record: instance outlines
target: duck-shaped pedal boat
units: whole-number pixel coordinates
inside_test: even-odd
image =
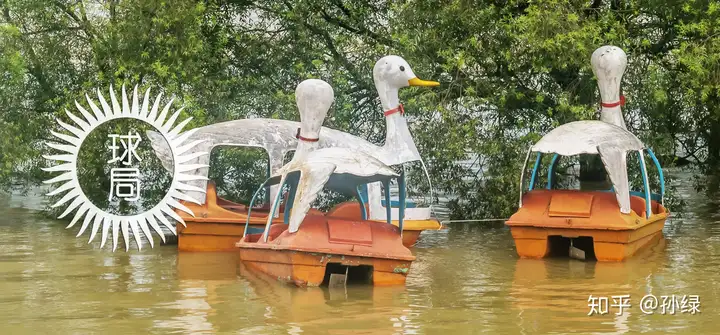
[[[663,171],[655,155],[634,135],[621,127],[601,121],[576,121],[561,126],[551,131],[530,148],[521,176],[520,205],[518,211],[505,223],[510,227],[518,255],[523,258],[542,258],[557,253],[579,258],[589,258],[593,255],[599,261],[623,261],[662,235],[663,226],[670,212],[663,206],[664,188]],[[610,191],[561,190],[553,189],[553,171],[559,156],[572,156],[582,154],[599,155],[613,186]],[[643,182],[643,192],[630,191],[627,166],[627,155],[634,152],[638,160]],[[660,184],[660,194],[651,194],[644,154],[648,154],[656,166]],[[543,154],[554,154],[547,172],[548,182],[546,188],[534,188]],[[535,165],[526,191],[524,185],[524,171],[532,152],[536,154]]]
[[[262,186],[273,185],[289,186],[287,201],[282,223],[275,223],[269,218],[263,231],[255,231],[246,224],[246,234],[237,244],[240,259],[247,268],[265,273],[282,281],[301,286],[318,286],[339,280],[346,283],[359,282],[381,286],[404,284],[411,265],[415,258],[410,251],[402,242],[402,231],[404,215],[405,185],[404,173],[399,174],[375,158],[352,150],[340,148],[318,149],[290,162]],[[328,215],[314,215],[307,212],[323,187],[345,194],[352,193],[362,202],[359,188],[370,183],[379,182],[384,184],[388,196],[391,180],[397,180],[400,193],[399,227],[391,223],[391,213],[387,213],[388,220],[384,222],[368,220],[365,206],[359,206],[361,219],[350,219]],[[277,196],[270,214],[273,215],[279,204],[281,197]]]
[[[269,174],[276,172],[283,164],[284,159],[289,152],[301,150],[300,146],[316,148],[337,147],[350,148],[376,158],[388,165],[402,164],[421,160],[405,118],[404,110],[399,100],[398,91],[406,86],[438,86],[437,82],[421,80],[414,73],[407,62],[399,56],[382,57],[373,67],[373,78],[384,110],[387,131],[385,145],[379,146],[353,135],[321,126],[334,99],[332,93],[311,91],[313,80],[303,81],[296,89],[296,101],[300,114],[300,122],[274,119],[246,119],[230,121],[198,128],[188,140],[202,140],[196,150],[209,152],[218,146],[237,146],[261,148],[267,152],[269,159]],[[241,236],[247,217],[247,206],[231,202],[218,196],[216,186],[207,180],[208,168],[201,168],[191,172],[199,177],[192,186],[207,190],[205,194],[198,192],[190,192],[196,199],[202,199],[200,204],[181,202],[195,214],[190,215],[182,211],[175,211],[186,223],[186,227],[178,226],[178,250],[183,251],[229,251],[235,249],[234,244]],[[361,191],[364,203],[344,202],[329,210],[328,214],[359,220],[360,206],[365,206],[371,220],[385,222],[388,206],[394,217],[398,217],[398,202],[389,198],[381,199],[381,187],[376,183],[365,186]],[[406,206],[403,243],[409,247],[415,244],[423,230],[440,230],[443,226],[432,214],[430,207],[421,207],[408,199],[404,205]],[[171,156],[166,141],[157,133],[150,131],[149,135],[154,150],[166,169],[171,170]],[[249,218],[251,227],[263,228],[269,206],[253,209],[254,215]],[[209,165],[209,155],[200,155],[193,163]],[[425,170],[431,190],[430,198],[432,198],[432,184]],[[397,218],[392,224],[399,226]],[[270,203],[274,200],[269,197],[266,202]],[[316,209],[313,214],[321,214]],[[285,211],[281,206],[279,213]]]

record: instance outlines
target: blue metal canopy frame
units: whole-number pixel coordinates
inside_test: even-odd
[[[657,169],[659,177],[660,185],[660,200],[662,205],[664,206],[665,183],[665,182],[663,170],[659,162],[659,161],[652,150],[653,149],[647,148],[646,150],[653,161]]]
[[[533,189],[537,175],[537,172],[540,165],[542,153],[538,152],[536,158],[530,181],[528,188],[528,191],[531,191]]]
[[[660,183],[660,194],[651,194],[650,189],[649,180],[646,165],[643,158],[643,150],[638,150],[638,159],[640,164],[643,183],[643,192],[629,191],[631,195],[639,196],[645,198],[646,208],[646,217],[648,218],[652,215],[651,206],[651,200],[659,201],[664,206],[665,182],[663,171],[658,159],[650,148],[645,148],[657,169]],[[528,186],[528,191],[533,190],[537,175],[538,170],[540,166],[542,153],[538,152],[532,172],[530,182]],[[552,159],[548,168],[548,179],[546,187],[547,189],[551,189],[555,165],[559,158],[559,154],[554,154]],[[610,188],[610,192],[614,191],[614,188]]]
[[[648,218],[652,215],[651,209],[651,205],[650,190],[648,178],[647,171],[643,157],[642,150],[638,151],[638,157],[641,168],[641,173],[642,175],[644,192],[646,208],[646,218]]]
[[[398,226],[400,231],[400,235],[402,236],[406,206],[406,187],[405,172],[403,169],[399,176],[394,178],[398,181],[399,197],[398,205],[399,211]],[[286,185],[289,186],[288,197],[283,215],[283,223],[288,224],[294,201],[296,195],[299,178],[286,178],[283,183],[279,186],[281,191]],[[243,237],[249,234],[268,232],[268,226],[264,229],[250,227],[249,225],[252,209],[261,190],[265,189],[268,182],[273,178],[267,178],[254,194],[248,207],[248,212]],[[367,184],[364,184],[355,186],[355,195],[360,204],[361,216],[362,220],[367,220],[367,211],[365,207],[368,199],[364,197],[367,195]],[[383,181],[386,199],[390,199],[390,182],[393,178]],[[272,206],[269,216],[274,216],[280,203],[280,197],[278,197]],[[392,207],[386,207],[387,213],[387,223],[392,225]]]
[[[364,204],[369,204],[369,192],[367,184],[358,187],[358,191],[364,202]],[[411,199],[406,199],[405,204],[406,208],[416,208],[417,204]],[[394,200],[390,199],[390,206],[393,208],[399,208],[400,204],[399,200]],[[386,207],[388,203],[387,199],[381,199],[381,206]]]
[[[549,167],[548,168],[548,179],[546,188],[548,189],[548,190],[552,188],[552,179],[555,165],[559,157],[559,154],[554,154],[554,155],[551,162]]]

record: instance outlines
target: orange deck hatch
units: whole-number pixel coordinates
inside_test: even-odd
[[[591,215],[591,211],[594,195],[585,193],[560,193],[556,194],[553,194],[549,206],[549,217],[574,217],[589,218]]]
[[[329,242],[341,244],[355,244],[368,246],[372,246],[372,230],[370,226],[361,222],[350,221],[346,220],[338,220],[328,219],[327,223],[328,227],[328,234]]]

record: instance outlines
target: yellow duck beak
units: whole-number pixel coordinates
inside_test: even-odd
[[[422,80],[416,77],[411,78],[413,79],[408,80],[408,84],[411,86],[417,86],[430,87],[439,86],[440,84],[439,82]]]

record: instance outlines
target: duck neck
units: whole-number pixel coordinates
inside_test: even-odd
[[[417,149],[408,127],[407,122],[402,112],[398,109],[400,105],[398,93],[398,89],[390,87],[381,84],[377,86],[381,103],[384,112],[396,110],[393,113],[385,116],[386,122],[386,139],[383,147],[386,149],[392,149],[399,150],[408,149],[417,154]]]
[[[604,105],[601,109],[600,120],[604,122],[616,125],[624,129],[627,129],[622,113],[621,106],[611,107],[604,107]]]
[[[616,76],[598,82],[602,104],[600,118],[601,121],[613,124],[622,127],[623,129],[627,129],[622,112],[622,106],[620,90],[620,76]]]
[[[317,141],[312,142],[300,139],[298,139],[298,144],[296,148],[295,152],[293,156],[293,160],[305,158],[309,153],[317,149],[320,143]]]

